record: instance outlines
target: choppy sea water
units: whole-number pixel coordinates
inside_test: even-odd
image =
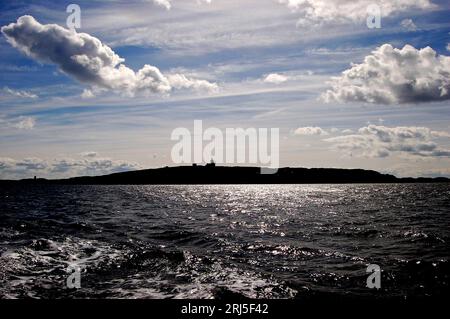
[[[265,298],[319,298],[325,296],[344,296],[350,298],[428,298],[449,296],[450,216],[450,184],[377,184],[373,185],[285,185],[155,186],[19,186],[0,188],[0,298],[215,298],[238,297]],[[380,290],[366,288],[366,268],[371,263],[382,267]],[[80,270],[81,289],[67,288],[68,266]]]

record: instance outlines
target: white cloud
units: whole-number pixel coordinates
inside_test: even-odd
[[[93,94],[92,90],[88,89],[84,89],[81,95],[81,96],[83,99],[87,99],[95,97],[94,92]]]
[[[4,93],[2,94],[9,95],[15,97],[21,98],[34,99],[38,98],[39,97],[35,94],[24,90],[17,90],[11,89],[7,87],[4,87],[2,91]]]
[[[19,118],[19,120],[15,123],[12,125],[16,128],[23,130],[28,130],[33,129],[36,123],[36,121],[34,118],[30,117],[22,117],[24,118]]]
[[[448,43],[446,47],[447,51],[450,51],[450,43]]]
[[[1,28],[2,32],[12,46],[28,56],[40,62],[56,64],[61,71],[81,82],[90,86],[114,91],[131,96],[138,94],[147,95],[151,93],[168,94],[173,87],[169,79],[155,66],[147,65],[135,72],[123,64],[124,60],[109,47],[96,38],[86,33],[76,33],[55,24],[42,25],[30,16],[22,16],[17,21]],[[199,85],[190,85],[194,89],[205,86],[206,80]],[[186,79],[192,82],[201,80]]]
[[[364,62],[360,64],[353,64],[351,68],[344,71],[341,76],[333,79],[332,88],[322,95],[326,102],[336,101],[341,102],[362,102],[386,104],[401,103],[415,103],[448,100],[450,96],[450,56],[439,55],[431,48],[416,49],[408,44],[401,49],[394,48],[389,44],[384,44],[369,55],[365,57]]]
[[[205,80],[198,80],[189,78],[182,74],[172,74],[167,76],[169,82],[173,88],[178,89],[192,89],[196,91],[205,91],[214,92],[218,90],[218,85]]]
[[[299,127],[301,128],[297,128],[294,132],[295,135],[306,136],[311,136],[315,135],[320,136],[324,136],[329,135],[329,133],[319,127]]]
[[[36,175],[42,177],[52,176],[53,177],[65,177],[91,175],[101,175],[140,169],[140,165],[130,162],[118,160],[113,160],[109,158],[99,158],[95,152],[87,152],[88,155],[80,159],[68,158],[63,158],[51,160],[47,160],[38,158],[27,158],[19,160],[4,157],[0,159],[0,178],[29,178]],[[95,153],[95,157],[90,155]]]
[[[300,16],[298,26],[307,27],[329,24],[358,23],[366,21],[368,15],[367,11],[369,6],[375,4],[380,6],[382,17],[390,16],[402,12],[414,9],[429,10],[436,6],[429,0],[379,0],[375,2],[372,0],[276,0],[280,3],[288,6],[292,11],[299,12]]]
[[[325,141],[333,144],[335,148],[356,156],[377,157],[385,157],[389,156],[393,153],[402,153],[412,155],[427,157],[450,157],[450,149],[443,149],[438,146],[433,138],[442,137],[450,137],[449,132],[435,131],[425,127],[390,127],[373,125],[369,125],[359,129],[357,133],[350,135],[346,135],[324,139]]]
[[[45,161],[37,158],[27,158],[20,160],[15,160],[10,158],[6,158],[0,157],[0,175],[4,176],[5,172],[7,177],[9,173],[14,173],[28,171],[38,171],[42,170],[47,169],[48,165]]]
[[[6,128],[12,128],[22,130],[30,130],[34,128],[36,123],[36,119],[32,117],[28,117],[22,116],[14,118],[6,118],[2,116],[0,116],[0,123],[1,127]]]
[[[288,81],[288,77],[284,75],[275,73],[271,73],[264,77],[263,82],[267,83],[276,84],[280,84],[285,82]]]
[[[163,7],[168,10],[172,9],[171,8],[171,1],[169,0],[152,0],[153,2],[154,3],[159,6]]]
[[[334,127],[329,130],[331,134],[332,132],[333,134],[338,132],[341,131],[337,128]]]
[[[401,26],[409,31],[417,31],[417,27],[413,21],[412,19],[405,19],[400,22],[400,24]]]

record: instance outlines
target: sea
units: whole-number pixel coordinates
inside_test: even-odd
[[[450,296],[450,184],[437,184],[232,185],[96,186],[18,184],[0,186],[0,298],[148,298],[152,299],[181,298],[246,298],[319,300],[325,298],[396,300],[432,299]]]

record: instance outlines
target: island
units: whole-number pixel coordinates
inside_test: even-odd
[[[218,166],[211,164],[200,165],[169,167],[158,168],[123,172],[100,176],[86,176],[63,179],[46,179],[38,178],[18,180],[0,180],[0,185],[15,183],[51,184],[72,185],[140,185],[147,184],[151,185],[190,184],[322,184],[367,183],[448,183],[450,179],[444,177],[428,178],[399,178],[393,175],[380,173],[372,170],[329,168],[302,168],[286,167],[271,171],[258,167],[244,167]]]

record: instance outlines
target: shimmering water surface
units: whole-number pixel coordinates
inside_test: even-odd
[[[440,297],[449,295],[450,186],[443,184],[396,184],[392,185],[301,185],[151,186],[16,186],[0,188],[0,297],[73,298],[219,298],[234,296],[262,298],[306,298],[328,296],[346,296],[358,298],[387,298]],[[382,269],[381,289],[377,291],[366,288],[366,266],[377,263]],[[68,265],[81,268],[81,289],[68,289],[66,283]]]

